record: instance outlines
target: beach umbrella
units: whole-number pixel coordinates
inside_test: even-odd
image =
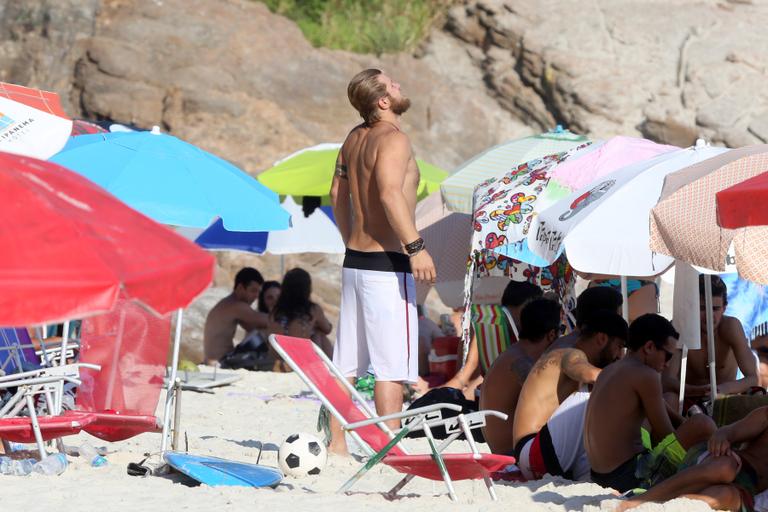
[[[219,250],[236,250],[260,254],[266,252],[279,255],[313,252],[318,253],[341,254],[345,252],[344,244],[329,207],[321,207],[314,210],[310,215],[305,217],[302,207],[289,196],[283,201],[282,206],[291,216],[291,228],[272,232],[236,232],[226,230],[219,219],[195,238],[195,242],[206,249]]]
[[[721,227],[733,229],[750,226],[763,226],[768,225],[768,182],[768,172],[765,172],[716,193],[718,223]]]
[[[511,172],[478,186],[475,192],[474,232],[472,246],[475,250],[491,250],[499,254],[539,266],[547,266],[556,259],[559,253],[543,258],[530,250],[528,239],[537,216],[574,191],[574,187],[582,186],[599,177],[604,176],[621,168],[679,148],[656,144],[647,140],[628,137],[616,137],[585,146],[579,146],[567,152],[549,156],[523,164]]]
[[[72,123],[72,128],[70,136],[73,137],[83,135],[89,135],[101,133],[105,133],[109,132],[109,130],[93,122],[88,121],[80,119],[74,119]]]
[[[0,204],[0,244],[4,249],[0,255],[0,325],[13,326],[55,322],[108,311],[113,308],[121,291],[129,298],[138,301],[161,315],[187,305],[208,286],[212,279],[214,262],[211,256],[193,244],[130,208],[90,181],[60,166],[32,158],[0,153],[0,187],[5,197]]]
[[[258,180],[272,190],[283,196],[312,196],[321,197],[327,200],[332,182],[336,162],[341,144],[333,143],[326,143],[300,150],[275,163],[274,166],[258,175]],[[421,160],[417,160],[421,176],[417,191],[417,195],[420,200],[438,189],[440,184],[449,174],[445,171]]]
[[[416,214],[416,226],[435,263],[437,280],[434,286],[443,303],[452,308],[463,307],[465,299],[465,286],[472,229],[471,215],[447,211],[438,192],[417,203]],[[499,256],[488,251],[481,255],[475,255],[477,261],[471,299],[471,304],[499,304],[505,287],[510,280],[531,282],[564,298],[574,278],[564,259],[542,269],[526,263]],[[431,286],[417,282],[417,302],[423,303]]]
[[[650,223],[650,246],[652,250],[671,256],[683,262],[701,267],[704,271],[706,325],[712,402],[716,397],[716,387],[714,335],[712,312],[712,297],[710,272],[726,270],[726,259],[730,245],[734,244],[734,259],[737,271],[744,278],[763,284],[768,284],[768,272],[765,264],[768,259],[768,227],[757,227],[741,230],[733,230],[717,226],[716,193],[764,172],[768,165],[768,145],[757,145],[732,150],[690,166],[671,174],[666,177],[658,204],[651,210]]]
[[[763,244],[763,226],[737,230],[720,227],[717,222],[716,193],[763,173],[768,166],[768,145],[756,145],[732,150],[671,174],[666,178],[659,202],[651,211],[650,224],[650,243],[651,249],[705,269],[724,272],[729,248],[733,242],[736,268],[741,277],[762,284],[768,284],[768,273]]]
[[[47,159],[62,149],[68,140],[72,127],[72,122],[62,109],[59,97],[56,93],[0,82],[0,151],[29,156],[42,159]]]
[[[120,132],[86,135],[71,138],[64,150],[54,156],[51,160],[69,168],[102,186],[130,206],[161,223],[179,226],[206,228],[218,217],[222,219],[225,228],[234,231],[266,231],[284,229],[289,226],[289,214],[280,207],[278,196],[232,164],[175,137],[161,133],[156,126],[152,131]]]
[[[522,163],[538,159],[548,155],[567,151],[588,141],[586,137],[574,134],[558,126],[554,131],[509,141],[495,146],[476,155],[458,167],[455,172],[444,181],[440,187],[443,199],[448,209],[457,213],[472,214],[473,191],[477,185],[493,177],[499,176],[516,168]]]
[[[698,145],[687,149],[665,152],[649,159],[640,161],[603,176],[577,190],[534,216],[527,237],[528,247],[537,255],[549,262],[553,261],[565,250],[570,264],[579,272],[620,276],[652,276],[661,273],[673,264],[674,257],[650,251],[648,215],[658,201],[666,175],[722,153],[728,150],[704,145],[701,140]]]

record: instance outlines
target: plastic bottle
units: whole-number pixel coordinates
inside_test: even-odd
[[[101,455],[99,453],[97,449],[88,443],[85,443],[80,446],[79,451],[80,456],[86,461],[93,467],[102,467],[107,465],[108,463],[107,459]]]
[[[38,473],[46,475],[58,475],[64,472],[68,465],[66,455],[59,453],[55,453],[50,455],[49,455],[34,465],[33,470]]]
[[[24,476],[30,474],[34,465],[37,462],[33,459],[27,459],[15,460],[8,457],[0,457],[0,474],[9,475]]]

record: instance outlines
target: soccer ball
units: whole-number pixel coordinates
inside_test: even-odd
[[[290,435],[281,445],[278,452],[278,460],[281,470],[287,475],[296,477],[319,474],[326,462],[327,454],[325,446],[314,436],[304,433]]]

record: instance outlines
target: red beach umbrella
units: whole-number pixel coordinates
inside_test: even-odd
[[[768,179],[768,172],[764,172],[742,182],[720,191],[716,195],[718,224],[724,228],[734,229],[751,226],[763,226],[768,225]]]
[[[210,284],[213,274],[214,258],[191,242],[132,209],[89,180],[56,164],[0,152],[0,188],[3,192],[0,212],[0,325],[13,326],[53,322],[108,311],[115,305],[121,290],[129,298],[141,302],[161,315],[186,306]]]

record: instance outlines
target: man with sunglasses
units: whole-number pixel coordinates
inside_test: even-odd
[[[704,415],[697,415],[685,421],[676,412],[669,409],[663,399],[661,374],[673,356],[679,335],[668,320],[656,314],[647,314],[639,317],[630,325],[626,356],[603,370],[595,383],[587,408],[584,433],[584,442],[591,469],[592,480],[600,485],[623,492],[639,487],[647,486],[673,474],[684,457],[686,448],[708,439],[715,429],[714,421]],[[649,428],[651,447],[640,431],[647,421]]]

